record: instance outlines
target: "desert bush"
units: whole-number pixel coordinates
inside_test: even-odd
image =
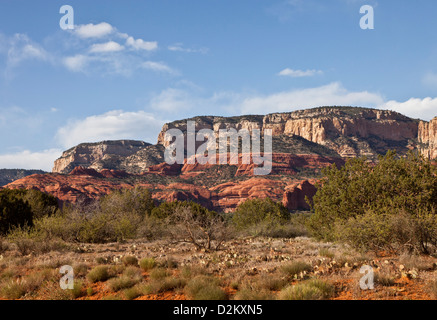
[[[34,219],[43,218],[41,217],[50,216],[56,214],[59,212],[58,200],[54,196],[40,191],[35,189],[19,189],[15,190],[16,196],[20,198],[24,201],[28,203],[31,208],[32,214]]]
[[[320,248],[319,251],[319,255],[327,258],[333,259],[335,257],[335,253],[330,250],[327,248]]]
[[[145,271],[148,271],[152,269],[156,266],[156,260],[153,258],[144,258],[140,260],[139,264],[141,268]]]
[[[17,195],[17,190],[4,189],[0,191],[0,235],[4,235],[12,228],[16,227],[33,226],[33,214],[30,205],[25,201],[18,196]]]
[[[314,213],[307,224],[313,235],[320,239],[331,241],[342,241],[360,249],[390,250],[429,253],[431,249],[436,247],[437,241],[437,187],[436,168],[427,160],[411,152],[405,157],[399,157],[393,152],[388,152],[385,156],[381,156],[375,165],[362,158],[349,159],[345,165],[339,169],[334,165],[323,170],[325,177],[319,186],[316,194],[313,199],[313,209]]]
[[[10,280],[7,282],[2,284],[0,290],[1,295],[5,298],[7,299],[14,300],[19,299],[24,296],[27,292],[26,288],[26,284],[24,281],[16,280]]]
[[[163,268],[173,269],[177,268],[178,264],[176,260],[172,257],[171,256],[167,256],[166,258],[159,261],[159,266]]]
[[[128,266],[123,272],[123,275],[130,278],[134,279],[139,280],[139,281],[143,279],[142,273],[140,268],[132,266]]]
[[[126,266],[138,266],[138,259],[134,256],[124,256],[122,259],[123,264]]]
[[[137,215],[143,217],[151,214],[152,210],[155,208],[155,204],[148,189],[147,189],[138,186],[132,189],[128,189],[116,190],[105,196],[100,199],[100,205],[101,211],[110,214],[116,214],[125,213]]]
[[[79,264],[75,264],[73,267],[75,277],[83,277],[87,275],[89,267],[87,264],[83,263],[77,263]]]
[[[202,267],[194,266],[184,266],[181,270],[181,276],[186,279],[190,279],[196,276],[201,275],[208,275],[208,273],[206,269]]]
[[[278,291],[282,289],[287,283],[286,279],[283,278],[278,276],[264,274],[264,275],[260,276],[255,285],[262,289],[273,291]]]
[[[142,295],[142,293],[140,289],[136,286],[129,288],[124,290],[123,292],[126,299],[128,300],[132,300]]]
[[[388,272],[385,272],[382,271],[374,273],[374,282],[383,286],[391,286],[395,285],[395,276],[392,274]]]
[[[167,216],[166,220],[168,227],[168,234],[173,242],[186,242],[195,245],[197,249],[214,250],[219,250],[224,241],[229,238],[230,232],[223,217],[215,212],[192,204],[190,205],[181,205],[175,208],[173,212]]]
[[[240,231],[245,231],[255,236],[260,235],[267,235],[270,233],[276,232],[281,229],[284,224],[290,219],[290,214],[287,208],[284,207],[281,203],[277,203],[267,197],[266,199],[251,199],[247,200],[238,206],[232,217],[232,222],[236,229]]]
[[[85,295],[86,293],[84,289],[84,285],[82,281],[80,280],[75,280],[73,285],[73,289],[68,289],[69,293],[70,293],[72,298],[75,299],[76,299]]]
[[[105,281],[109,279],[110,278],[110,274],[109,270],[107,266],[97,266],[90,270],[90,271],[87,276],[88,280],[92,283],[93,283],[101,281]]]
[[[109,279],[108,283],[108,287],[114,292],[116,292],[120,290],[130,288],[140,282],[140,278],[131,277],[124,275],[121,276],[116,278]]]
[[[299,275],[300,273],[305,271],[308,272],[312,270],[312,266],[309,264],[303,261],[295,261],[293,262],[287,263],[281,266],[280,268],[283,273],[288,276],[292,276]]]
[[[185,288],[187,294],[194,300],[225,300],[227,297],[226,293],[222,290],[218,284],[220,282],[216,278],[205,276],[197,276],[188,282]]]
[[[327,282],[317,279],[312,279],[296,285],[289,286],[285,288],[280,292],[279,297],[280,300],[321,300],[328,299],[333,296],[335,291],[333,286]]]
[[[150,278],[153,280],[157,280],[167,278],[165,277],[169,276],[169,272],[165,269],[161,268],[154,268],[156,269],[152,269],[152,270],[150,273]]]

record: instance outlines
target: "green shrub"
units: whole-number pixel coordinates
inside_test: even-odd
[[[156,266],[156,262],[154,258],[144,258],[140,260],[139,264],[140,266],[144,271],[148,271],[152,269]]]
[[[285,288],[280,292],[279,297],[280,300],[321,300],[328,299],[333,296],[334,292],[334,287],[330,284],[328,282],[316,279],[314,279],[295,285],[289,286]]]
[[[110,277],[110,275],[109,270],[107,266],[96,266],[88,273],[87,277],[90,282],[93,283],[101,281],[105,281],[109,279]]]
[[[170,275],[169,274],[167,270],[162,268],[155,268],[157,269],[153,269],[150,273],[150,278],[153,280],[163,279]]]
[[[350,159],[340,170],[334,165],[323,170],[325,177],[319,186],[316,194],[313,199],[313,214],[308,223],[308,227],[315,237],[330,241],[344,241],[359,249],[414,251],[429,253],[431,249],[435,249],[437,244],[437,189],[436,168],[427,160],[411,152],[405,157],[397,157],[394,152],[388,152],[384,157],[380,157],[375,165],[362,158]]]
[[[85,293],[83,283],[81,280],[75,280],[73,285],[73,289],[66,289],[69,290],[71,295],[73,299],[76,299],[85,295]]]
[[[187,294],[194,300],[225,300],[227,297],[226,293],[220,288],[218,284],[218,280],[212,277],[204,276],[197,276],[188,282],[185,288]]]
[[[134,256],[124,256],[122,260],[123,264],[126,266],[138,266],[138,259]]]
[[[132,300],[142,295],[142,293],[140,289],[136,286],[134,286],[134,287],[126,289],[123,291],[124,295],[127,300]]]
[[[287,209],[281,203],[277,203],[267,197],[266,199],[251,199],[247,200],[238,206],[232,217],[232,221],[237,230],[250,230],[250,233],[254,235],[262,235],[272,231],[280,229],[283,224],[290,219],[290,214]]]
[[[110,279],[108,282],[108,287],[114,292],[116,292],[122,289],[125,289],[130,288],[137,284],[140,280],[136,278],[133,278],[128,276],[122,275],[122,276],[115,278]]]
[[[27,292],[26,288],[26,284],[22,281],[15,280],[11,280],[6,283],[2,285],[0,291],[2,296],[7,299],[14,300],[19,299],[24,296]]]
[[[27,202],[17,195],[18,190],[2,189],[4,190],[0,190],[0,235],[4,235],[12,228],[16,227],[33,226],[33,214],[30,206]]]
[[[327,248],[320,248],[319,251],[319,255],[327,258],[333,259],[335,257],[335,253],[330,250]]]
[[[75,277],[82,277],[87,275],[89,266],[87,264],[83,263],[78,263],[80,264],[75,264],[73,267]]]

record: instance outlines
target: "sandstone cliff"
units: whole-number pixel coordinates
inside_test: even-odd
[[[130,173],[139,173],[144,171],[148,166],[163,162],[163,152],[164,148],[161,146],[156,146],[142,141],[126,140],[119,140],[117,141],[104,141],[96,143],[83,143],[64,152],[60,158],[55,161],[52,172],[57,173],[69,173],[76,167],[82,167],[94,169],[99,171],[104,169],[115,170],[120,169]]]
[[[271,128],[273,136],[286,136],[290,137],[297,136],[325,147],[339,155],[346,158],[361,156],[367,156],[371,158],[376,158],[378,154],[384,154],[390,149],[394,149],[402,154],[411,149],[416,148],[419,128],[419,121],[402,115],[393,111],[351,107],[323,107],[286,113],[276,113],[263,116],[245,116],[228,118],[207,116],[172,122],[164,125],[158,137],[158,144],[168,146],[171,142],[165,140],[165,131],[174,128],[179,129],[185,133],[187,120],[195,121],[196,130],[205,129],[210,129],[214,131],[216,139],[218,139],[220,129],[226,129],[233,128],[237,130],[246,129],[250,132],[254,129],[266,130]],[[283,150],[276,150],[277,153]]]
[[[265,115],[250,115],[234,117],[203,116],[171,122],[164,125],[158,136],[158,143],[153,145],[140,141],[123,140],[81,144],[64,152],[62,156],[56,161],[52,173],[68,173],[78,166],[95,169],[99,171],[103,169],[120,170],[136,174],[147,171],[150,166],[158,164],[164,161],[164,150],[171,142],[165,140],[165,133],[170,129],[178,129],[186,134],[188,120],[194,121],[196,130],[209,129],[214,131],[218,143],[219,130],[232,128],[237,130],[246,129],[250,132],[255,129],[271,129],[273,134],[273,153],[308,154],[316,154],[324,156],[339,156],[343,158],[365,156],[375,160],[379,154],[384,154],[389,150],[395,150],[400,154],[404,154],[409,150],[418,150],[427,157],[432,158],[437,157],[437,119],[428,122],[412,119],[393,111],[351,107],[323,107],[286,113],[277,113]],[[197,146],[203,144],[203,142],[196,142]]]
[[[428,158],[437,158],[437,117],[429,122],[412,119],[395,112],[363,108],[341,107],[325,107],[286,113],[278,113],[260,116],[219,117],[205,116],[188,119],[195,122],[197,131],[201,129],[212,129],[217,138],[220,129],[273,130],[272,170],[268,176],[253,177],[255,163],[243,164],[241,153],[237,164],[226,163],[218,165],[189,163],[169,165],[164,162],[164,150],[171,142],[164,140],[165,131],[175,128],[187,133],[187,119],[165,124],[158,137],[158,143],[153,145],[140,141],[123,140],[81,144],[64,152],[61,158],[55,161],[53,173],[32,175],[8,184],[5,188],[35,188],[54,195],[61,201],[75,202],[82,198],[89,199],[101,197],[115,189],[131,188],[137,185],[150,189],[154,198],[160,201],[193,200],[211,209],[222,211],[232,211],[245,199],[269,197],[276,201],[281,201],[290,210],[308,209],[306,197],[312,198],[316,191],[314,184],[320,176],[321,168],[334,164],[342,166],[346,158],[367,155],[371,160],[393,148],[402,155],[409,150],[418,150]]]
[[[420,121],[419,126],[419,135],[418,139],[420,144],[419,148],[422,154],[426,157],[432,159],[437,159],[437,117],[436,117],[429,122]]]

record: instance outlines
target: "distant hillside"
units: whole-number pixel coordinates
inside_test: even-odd
[[[47,172],[40,170],[13,169],[0,169],[0,186],[3,186],[8,184],[14,181],[25,177],[30,175],[37,174],[42,174]]]

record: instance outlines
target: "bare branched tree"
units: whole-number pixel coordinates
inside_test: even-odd
[[[230,238],[230,231],[221,215],[211,212],[200,214],[195,212],[189,207],[178,207],[167,219],[168,231],[173,242],[184,242],[193,244],[198,250],[203,249],[207,251],[214,250],[219,250],[224,241]]]

